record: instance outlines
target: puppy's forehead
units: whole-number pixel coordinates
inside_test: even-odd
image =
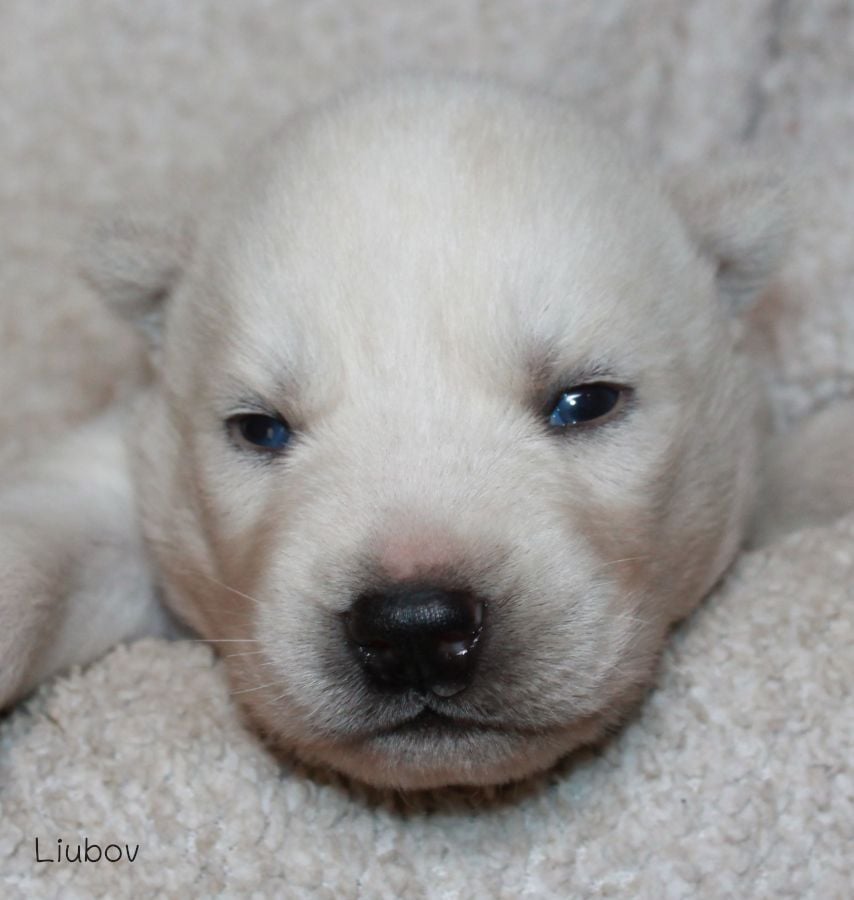
[[[364,370],[392,357],[399,366],[403,349],[457,354],[507,371],[511,354],[533,360],[568,341],[578,356],[598,353],[599,334],[636,333],[639,322],[674,313],[669,297],[674,273],[694,258],[671,209],[661,198],[658,186],[626,159],[614,140],[557,103],[478,87],[449,93],[440,85],[352,98],[292,124],[266,146],[228,201],[228,225],[213,244],[219,291],[239,355],[303,359],[308,368],[337,348],[347,347],[340,363]]]

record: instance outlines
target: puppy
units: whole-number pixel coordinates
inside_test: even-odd
[[[9,702],[55,671],[94,658],[113,642],[169,629],[157,593],[180,619],[222,651],[236,695],[262,729],[302,756],[376,785],[408,789],[507,782],[543,769],[618,723],[649,685],[667,631],[708,593],[736,556],[754,510],[760,442],[758,380],[741,350],[742,318],[781,256],[786,229],[780,183],[760,168],[661,180],[634,162],[613,136],[553,99],[476,80],[412,78],[372,85],[296,117],[261,147],[214,197],[191,229],[119,225],[98,245],[94,282],[113,304],[145,324],[156,370],[127,427],[118,412],[93,425],[0,499],[4,523],[0,609],[0,701]]]

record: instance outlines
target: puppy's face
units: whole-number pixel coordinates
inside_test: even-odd
[[[297,121],[264,149],[205,219],[193,257],[168,306],[160,383],[145,407],[138,472],[145,524],[173,605],[202,635],[219,642],[239,697],[262,727],[302,754],[371,783],[409,788],[502,782],[542,768],[617,720],[648,682],[667,627],[690,609],[720,576],[737,548],[749,508],[756,443],[754,381],[736,352],[731,302],[742,258],[733,252],[721,268],[655,181],[637,171],[608,137],[549,101],[482,86],[414,82],[358,95]]]

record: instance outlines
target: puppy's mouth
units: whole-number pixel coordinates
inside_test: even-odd
[[[325,756],[326,760],[341,771],[380,786],[411,790],[429,789],[451,785],[488,785],[520,780],[553,764],[568,748],[563,732],[553,729],[525,729],[512,724],[494,720],[485,721],[437,711],[427,706],[419,712],[345,742],[337,742]]]
[[[429,738],[434,738],[438,736],[456,736],[478,732],[501,732],[516,731],[511,728],[506,728],[496,724],[480,722],[474,720],[448,715],[426,707],[421,712],[396,724],[386,727],[374,733],[378,736],[390,734]]]
[[[440,700],[434,703],[426,697],[417,709],[400,710],[398,715],[362,733],[358,738],[367,740],[392,736],[422,739],[426,742],[438,740],[450,740],[456,738],[477,738],[477,736],[500,735],[517,738],[530,738],[546,736],[567,726],[564,725],[521,723],[493,716],[485,717],[468,714],[463,709],[451,708]]]

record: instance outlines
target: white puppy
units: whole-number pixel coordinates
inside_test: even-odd
[[[112,642],[164,628],[135,530],[140,520],[156,574],[151,579],[180,618],[223,649],[235,690],[262,728],[305,757],[374,784],[407,788],[504,782],[538,770],[617,723],[648,685],[668,627],[691,610],[723,574],[742,543],[755,500],[759,443],[757,380],[740,352],[740,318],[780,256],[784,234],[779,185],[759,170],[662,182],[633,162],[612,136],[552,99],[476,81],[415,78],[366,88],[292,120],[257,153],[199,217],[192,242],[181,229],[155,241],[145,228],[118,229],[101,247],[97,283],[113,301],[143,319],[152,337],[156,372],[128,431],[140,516],[135,517],[112,418],[61,452],[60,490],[45,486],[35,501],[19,485],[0,501],[3,519],[17,524],[2,550],[0,702],[8,702],[62,666],[91,659]],[[105,470],[89,456],[109,446],[115,458]]]

